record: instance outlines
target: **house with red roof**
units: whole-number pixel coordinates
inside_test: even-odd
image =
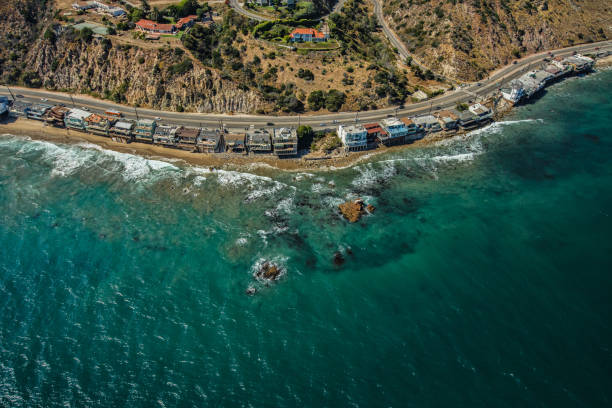
[[[160,24],[150,20],[142,19],[135,24],[138,30],[145,32],[163,34],[174,34],[176,31],[176,26],[172,24]]]
[[[197,16],[195,15],[190,15],[179,19],[177,23],[176,24],[176,28],[180,30],[185,29],[194,25],[197,20]]]
[[[290,35],[291,42],[321,42],[326,41],[329,37],[329,35],[312,28],[295,28]]]

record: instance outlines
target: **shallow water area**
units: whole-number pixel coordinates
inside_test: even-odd
[[[184,162],[108,151],[92,144],[61,144],[8,135],[0,135],[0,406],[22,407],[87,406],[442,406],[606,406],[611,398],[611,266],[612,150],[612,71],[605,71],[554,85],[536,102],[518,108],[502,122],[431,145],[372,156],[352,167],[327,171],[283,172],[262,164],[216,169],[188,165]],[[359,197],[377,209],[351,225],[338,213],[337,204]],[[272,282],[254,279],[254,273],[267,261],[279,266],[284,274]]]

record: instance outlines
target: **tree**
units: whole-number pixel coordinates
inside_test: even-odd
[[[309,126],[302,125],[297,128],[298,145],[298,149],[302,150],[307,148],[311,145],[313,141],[314,135],[313,129]]]
[[[312,91],[309,95],[307,101],[310,109],[316,111],[321,109],[325,104],[325,96],[322,90],[315,90],[317,91]]]
[[[49,41],[54,42],[56,37],[54,32],[51,29],[47,28],[44,34],[44,38]]]
[[[93,35],[93,30],[88,27],[84,27],[79,33],[79,37],[82,41],[87,42],[88,42],[92,39]]]
[[[343,92],[333,89],[328,92],[325,98],[325,106],[329,111],[333,112],[337,112],[341,108],[344,103],[346,99],[346,95]]]

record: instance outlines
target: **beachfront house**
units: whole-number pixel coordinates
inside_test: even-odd
[[[501,93],[503,98],[507,101],[513,104],[516,104],[522,100],[525,96],[525,91],[522,82],[518,80],[513,80],[505,87],[501,89]]]
[[[74,108],[76,109],[70,109],[68,113],[66,114],[64,119],[65,125],[68,128],[84,131],[86,130],[86,124],[85,119],[89,117],[91,113],[87,111]]]
[[[357,124],[348,126],[340,125],[338,128],[338,136],[344,145],[346,150],[351,151],[356,151],[365,150],[367,147],[367,132],[366,128],[362,125]]]
[[[117,121],[110,129],[110,135],[113,141],[123,143],[130,143],[132,140],[132,131],[134,127],[134,123],[127,121]]]
[[[464,130],[468,130],[476,128],[479,124],[479,118],[473,113],[469,109],[459,113],[459,118],[458,122],[460,127]]]
[[[399,119],[405,126],[407,132],[405,138],[405,142],[410,142],[419,139],[423,137],[423,132],[418,126],[413,119],[405,117]]]
[[[88,132],[98,135],[105,136],[109,136],[109,131],[111,126],[114,122],[114,120],[111,121],[110,119],[100,115],[96,114],[92,114],[85,119],[86,128]]]
[[[167,146],[174,146],[176,143],[176,132],[178,128],[175,126],[167,126],[161,125],[156,127],[153,136],[153,144]]]
[[[155,131],[157,124],[154,120],[148,119],[142,119],[137,121],[134,127],[133,132],[133,136],[135,141],[139,141],[149,143],[153,142],[153,135]]]
[[[57,105],[48,110],[44,118],[46,123],[53,126],[60,127],[64,127],[65,123],[64,120],[66,115],[70,109],[63,106]]]
[[[14,101],[12,105],[10,106],[9,111],[9,115],[12,117],[27,117],[27,115],[32,105],[33,104],[19,101]]]
[[[273,140],[272,138],[274,152],[279,158],[297,155],[298,141],[297,132],[295,128],[281,128],[279,129],[275,129],[273,135]]]
[[[182,149],[190,151],[194,151],[196,146],[197,140],[200,133],[200,129],[196,128],[180,126],[175,132],[175,136],[176,146]]]
[[[225,133],[222,135],[225,145],[225,151],[231,153],[243,153],[246,151],[245,140],[245,134],[233,133]]]
[[[401,121],[396,118],[387,118],[380,121],[381,126],[386,132],[388,136],[387,138],[381,140],[382,143],[388,146],[406,143],[406,136],[410,133],[405,123]]]
[[[220,152],[224,149],[223,142],[223,134],[219,129],[213,130],[206,128],[200,129],[200,133],[196,142],[196,150],[201,153],[215,153]]]
[[[249,152],[261,154],[271,153],[272,151],[271,135],[268,130],[262,129],[252,129],[247,132],[246,137],[246,141],[247,147]]]
[[[437,118],[440,125],[443,130],[447,131],[456,129],[458,125],[458,112],[449,110],[444,110],[437,113]]]
[[[581,72],[588,71],[592,69],[594,65],[594,61],[592,58],[580,55],[581,54],[577,54],[566,58],[561,61],[563,65],[567,66],[571,66],[575,72]]]
[[[440,131],[441,127],[437,119],[432,115],[423,115],[425,116],[414,117],[413,121],[417,128],[419,132],[425,132],[427,133]]]
[[[328,34],[319,31],[315,29],[309,28],[296,28],[291,32],[290,37],[290,41],[295,42],[323,42],[328,40],[329,36]]]
[[[371,123],[369,124],[365,124],[364,127],[367,133],[366,140],[366,144],[368,149],[377,147],[379,143],[382,138],[386,138],[389,136],[384,129],[377,123]]]
[[[46,113],[52,108],[52,105],[44,104],[32,104],[27,112],[26,117],[29,119],[43,121]]]
[[[138,30],[144,32],[162,34],[174,34],[176,31],[176,26],[172,24],[163,24],[157,23],[150,20],[142,19],[135,23]]]
[[[493,117],[493,113],[492,110],[485,106],[479,103],[476,103],[470,106],[469,107],[469,111],[473,113],[477,117],[479,122],[483,123],[484,122],[492,121]]]

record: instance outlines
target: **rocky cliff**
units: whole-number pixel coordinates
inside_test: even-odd
[[[475,80],[485,77],[487,73],[498,67],[509,63],[517,57],[532,53],[586,42],[602,40],[612,36],[612,6],[610,2],[597,0],[393,0],[384,3],[385,18],[414,55],[433,69],[448,76],[466,80]]]
[[[56,40],[41,39],[36,42],[36,52],[28,53],[25,59],[26,72],[35,72],[44,86],[49,89],[66,90],[89,94],[136,106],[144,106],[169,110],[187,110],[199,112],[252,112],[264,106],[264,102],[255,92],[239,90],[233,82],[221,79],[218,72],[202,67],[181,50],[163,49],[145,49],[114,44],[107,40],[94,38],[89,41],[75,40],[65,34],[58,36]],[[188,64],[189,69],[181,70],[181,63]]]

